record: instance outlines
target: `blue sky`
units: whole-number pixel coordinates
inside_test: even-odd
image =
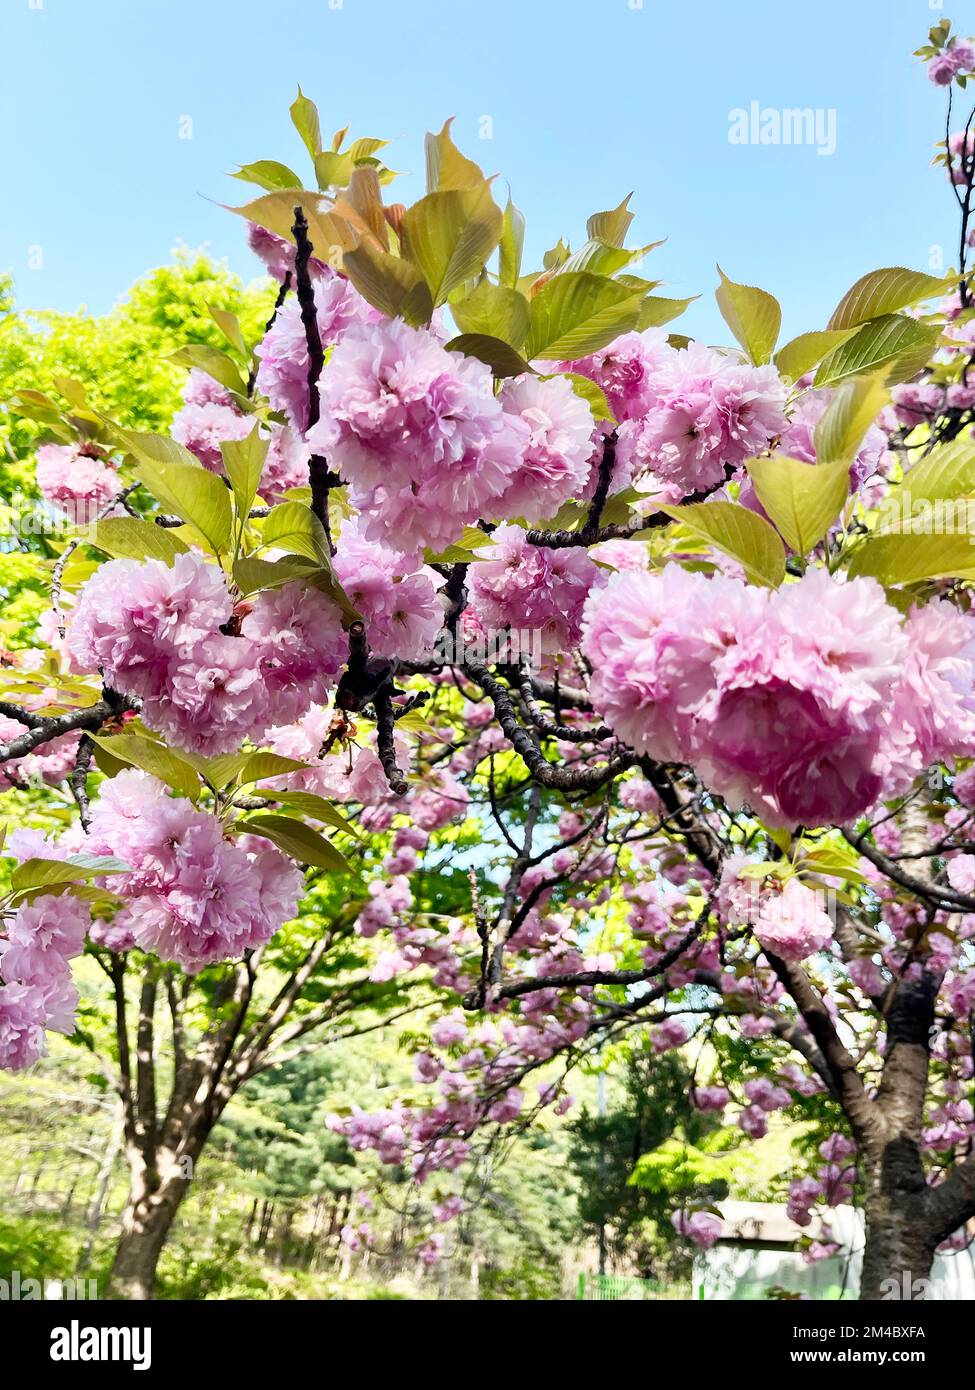
[[[0,0],[0,106],[6,198],[0,225],[0,268],[13,270],[23,306],[104,311],[142,271],[165,261],[176,242],[207,246],[248,279],[258,268],[243,242],[243,223],[218,205],[246,201],[248,188],[224,176],[241,162],[275,157],[306,173],[302,147],[287,118],[297,82],[318,102],[328,132],[348,122],[354,134],[388,137],[390,165],[409,172],[390,195],[409,202],[423,191],[422,135],[454,114],[456,142],[491,172],[501,173],[528,217],[528,259],[533,262],[561,235],[579,243],[587,215],[634,191],[634,239],[669,238],[643,265],[673,296],[703,295],[676,327],[715,341],[727,338],[713,303],[716,260],[732,278],[768,288],[782,301],[787,335],[821,326],[845,289],[865,270],[896,263],[927,269],[932,245],[945,246],[945,264],[956,262],[951,192],[930,161],[943,121],[943,97],[910,54],[944,12],[967,34],[975,30],[974,0],[945,0],[944,11],[925,0],[683,0],[285,0]],[[728,113],[756,101],[763,108],[810,108],[836,112],[836,152],[824,157],[811,146],[730,144]],[[42,269],[29,269],[32,246],[42,248]],[[485,116],[492,118],[493,139],[479,139]],[[192,139],[179,139],[184,117],[192,119]]]

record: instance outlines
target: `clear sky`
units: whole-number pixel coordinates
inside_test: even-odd
[[[928,268],[931,245],[945,246],[945,265],[955,264],[953,202],[942,174],[929,166],[943,123],[943,97],[911,54],[943,13],[964,33],[975,31],[975,0],[787,0],[368,0],[0,0],[0,117],[5,195],[0,225],[0,268],[13,270],[23,306],[103,311],[144,271],[165,261],[178,241],[209,248],[247,278],[259,268],[243,243],[243,223],[219,204],[245,202],[249,188],[224,176],[241,162],[277,157],[311,178],[287,112],[298,82],[319,104],[323,127],[391,138],[388,163],[408,173],[390,196],[409,202],[423,191],[422,135],[453,114],[455,140],[490,172],[500,172],[528,217],[529,262],[562,235],[579,244],[587,215],[634,191],[635,238],[668,241],[644,262],[644,273],[666,281],[671,296],[702,295],[678,327],[712,340],[727,338],[713,304],[716,260],[732,278],[768,288],[782,301],[787,335],[821,326],[843,291],[864,271],[886,264]],[[759,109],[808,108],[821,112],[821,144],[829,145],[829,111],[835,112],[835,153],[819,154],[816,145],[731,144],[730,112]],[[480,139],[489,116],[494,138]]]

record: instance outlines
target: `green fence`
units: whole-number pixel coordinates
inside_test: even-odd
[[[705,1298],[704,1285],[681,1282],[662,1284],[652,1280],[620,1275],[602,1275],[580,1271],[578,1276],[577,1295],[578,1300],[638,1301],[649,1300],[672,1300],[683,1301]],[[774,1285],[741,1283],[721,1297],[733,1301],[745,1301],[797,1297],[797,1292],[791,1292]],[[855,1292],[836,1284],[811,1291],[806,1296],[818,1300],[836,1300],[855,1297]]]
[[[620,1275],[602,1275],[584,1272],[579,1272],[577,1298],[581,1300],[635,1301],[650,1300],[688,1300],[695,1296],[690,1283],[670,1283],[665,1285],[652,1280]]]

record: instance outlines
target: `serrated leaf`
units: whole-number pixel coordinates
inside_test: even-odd
[[[731,502],[708,502],[673,507],[660,507],[661,511],[708,542],[740,562],[749,578],[764,586],[777,587],[785,576],[785,554],[781,539],[769,523],[749,509]]]
[[[244,340],[238,317],[233,312],[211,304],[207,304],[207,308],[211,317],[232,347],[244,357],[248,356],[248,349]]]
[[[804,556],[825,536],[846,502],[850,490],[849,463],[843,459],[830,463],[810,464],[780,455],[747,460],[746,468],[762,506],[790,547],[800,556]]]
[[[299,863],[339,872],[351,872],[351,867],[343,855],[326,839],[311,827],[294,818],[273,814],[257,814],[239,822],[240,828],[268,839]]]
[[[330,564],[330,552],[324,528],[310,507],[298,502],[289,501],[280,503],[271,509],[261,528],[262,544],[305,557],[321,565]]]
[[[165,510],[173,512],[195,528],[218,553],[228,550],[231,536],[232,516],[229,493],[220,478],[204,469],[192,454],[175,441],[163,436],[116,429],[120,440],[136,460],[135,473]]]
[[[304,762],[286,757],[268,750],[260,750],[247,755],[240,771],[240,776],[243,783],[257,782],[274,777],[282,776],[305,769],[309,765]]]
[[[434,308],[432,294],[419,268],[409,261],[392,255],[380,247],[364,242],[353,250],[346,251],[343,257],[343,268],[354,286],[365,299],[389,317],[399,317],[412,326],[428,323]]]
[[[572,360],[596,351],[623,333],[635,327],[639,318],[640,299],[631,289],[612,280],[585,272],[573,272],[555,276],[542,286],[530,303],[530,328],[524,351],[529,360],[536,358]]]
[[[871,374],[881,367],[896,362],[898,358],[909,356],[913,364],[917,354],[924,355],[933,349],[939,335],[939,328],[921,324],[909,317],[898,315],[889,315],[869,321],[845,342],[831,352],[821,363],[814,381],[815,386],[833,385],[853,377]]]
[[[304,95],[299,85],[297,98],[288,110],[294,125],[313,160],[322,149],[322,144],[319,115],[316,104]]]
[[[837,389],[814,429],[814,445],[817,460],[821,463],[841,459],[851,462],[857,454],[867,430],[891,399],[881,374],[844,381]]]
[[[775,297],[763,290],[731,281],[718,266],[721,283],[715,294],[720,312],[737,340],[754,364],[760,365],[770,361],[781,326],[781,309]]]
[[[499,242],[502,228],[502,213],[493,200],[489,184],[485,182],[473,187],[448,189],[428,194],[407,210],[402,220],[401,252],[422,272],[436,307],[445,302],[452,291],[480,274],[488,258]]]
[[[843,297],[832,314],[827,326],[831,330],[846,329],[884,315],[888,315],[938,295],[946,294],[957,282],[955,277],[946,278],[900,267],[891,267],[870,272],[860,278]]]
[[[294,209],[300,205],[308,222],[309,238],[317,258],[330,263],[340,254],[357,246],[363,238],[373,239],[370,229],[347,203],[341,201],[334,204],[326,203],[321,194],[299,189],[270,191],[246,204],[229,210],[293,243]]]
[[[616,247],[622,247],[634,216],[629,210],[630,192],[615,209],[596,213],[589,218],[586,225],[587,234],[590,239],[597,239]]]
[[[357,838],[361,838],[360,833],[354,824],[346,817],[330,802],[314,793],[288,790],[273,792],[275,801],[293,809],[302,815],[318,820]]]
[[[975,446],[969,439],[961,438],[936,447],[929,456],[913,466],[905,473],[903,486],[914,500],[944,500],[960,498],[975,491]]]
[[[220,447],[226,473],[235,497],[239,523],[246,521],[258,490],[270,443],[270,436],[261,436],[259,425],[255,425],[249,436],[242,440],[221,441]]]
[[[176,365],[202,371],[230,391],[242,395],[246,393],[246,385],[241,376],[238,366],[225,352],[207,345],[188,344],[169,356],[168,360]]]
[[[503,286],[514,288],[518,285],[521,269],[526,224],[524,215],[518,207],[513,203],[510,194],[503,216],[502,230],[499,246],[499,281]]]
[[[675,299],[658,296],[647,295],[641,300],[637,328],[641,331],[650,327],[660,326],[680,316],[700,296],[693,296],[683,299]]]
[[[796,381],[818,364],[827,355],[853,335],[855,328],[833,331],[817,331],[804,333],[792,339],[775,354],[774,363],[780,374]]]
[[[497,338],[481,334],[461,334],[446,343],[446,350],[459,352],[483,362],[490,366],[495,377],[501,378],[520,375],[531,370],[528,362],[509,343]]]
[[[302,182],[299,176],[287,166],[275,160],[261,160],[240,167],[231,177],[258,186],[270,191],[276,191],[288,189],[301,189]]]
[[[138,768],[156,777],[179,794],[195,801],[200,793],[199,777],[193,766],[164,745],[136,734],[123,733],[115,736],[91,735],[95,744],[117,762]]]
[[[169,529],[135,517],[113,517],[97,522],[85,532],[85,540],[112,557],[140,560],[159,560],[171,566],[177,555],[188,552],[186,544]]]
[[[525,297],[513,289],[495,285],[485,278],[464,300],[451,304],[452,314],[462,335],[479,335],[497,338],[517,348],[524,342],[529,326],[529,305]]]
[[[427,133],[424,140],[426,161],[426,184],[428,193],[445,190],[474,188],[485,182],[483,172],[477,164],[462,154],[453,142],[450,131],[453,121],[452,117],[447,120],[439,133]]]
[[[50,860],[38,857],[27,859],[15,867],[11,875],[11,888],[19,893],[44,887],[69,883],[78,880],[127,871],[130,866],[123,861],[112,856],[76,856],[77,859],[88,861],[76,863],[63,860]]]
[[[856,548],[852,555],[848,569],[850,576],[871,576],[886,586],[917,583],[924,580],[975,575],[975,537],[967,534],[918,534],[906,532],[870,537]]]

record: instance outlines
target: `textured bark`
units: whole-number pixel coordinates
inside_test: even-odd
[[[159,1257],[188,1186],[188,1179],[177,1178],[169,1181],[151,1195],[129,1203],[122,1217],[122,1230],[106,1292],[106,1298],[141,1301],[153,1299]]]

